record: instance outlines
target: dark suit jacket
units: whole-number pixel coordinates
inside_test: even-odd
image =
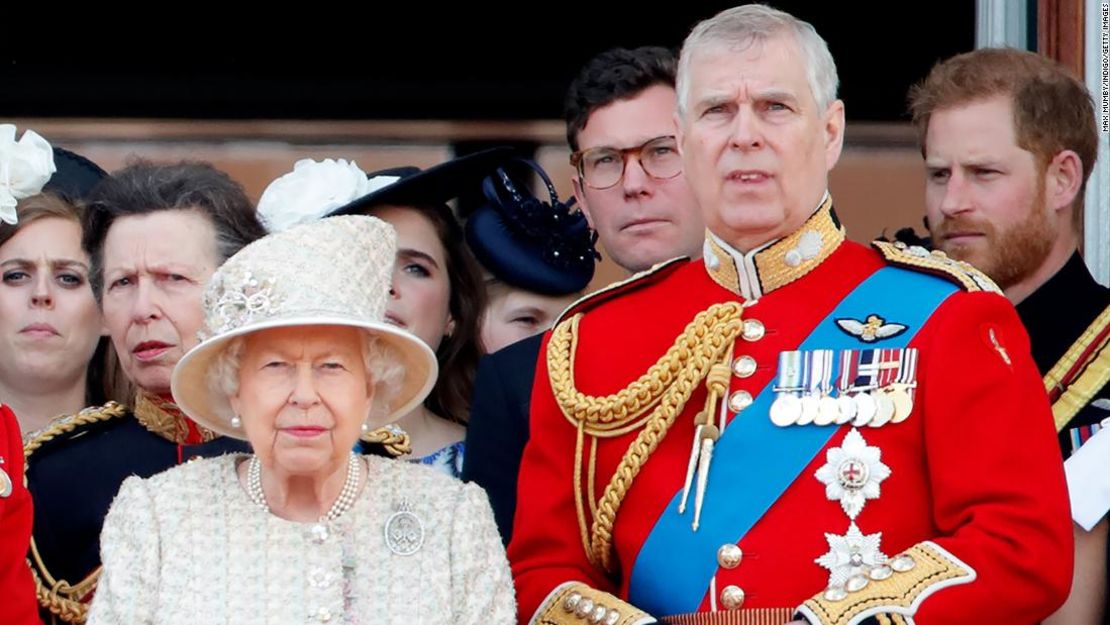
[[[529,437],[529,410],[533,383],[543,335],[536,335],[513,344],[483,358],[480,362],[475,383],[465,446],[462,479],[477,483],[485,489],[489,497],[503,542],[507,545],[511,537],[516,501],[517,479],[524,447]]]
[[[1079,253],[1074,253],[1062,269],[1015,307],[1029,335],[1032,355],[1042,375],[1046,374],[1093,322],[1110,304],[1110,290],[1094,280]],[[1091,401],[1080,410],[1058,434],[1063,457],[1067,458],[1076,450],[1081,439],[1074,437],[1073,430],[1094,426],[1110,416],[1110,411],[1095,406],[1095,401],[1110,399],[1110,383],[1097,391]]]

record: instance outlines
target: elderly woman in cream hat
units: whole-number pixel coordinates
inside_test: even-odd
[[[333,217],[265,237],[229,259],[214,275],[205,292],[206,338],[180,361],[171,380],[174,397],[188,416],[219,433],[248,441],[254,453],[192,462],[147,479],[126,479],[107,517],[101,539],[104,569],[88,623],[397,623],[446,624],[515,622],[512,579],[483,491],[420,466],[350,453],[361,433],[375,429],[420,403],[435,381],[438,366],[431,350],[413,335],[383,322],[395,249],[393,228],[371,216]]]

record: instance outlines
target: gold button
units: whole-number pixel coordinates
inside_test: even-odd
[[[752,319],[747,319],[743,323],[742,337],[747,341],[752,342],[760,340],[765,334],[765,327],[763,323],[758,320]]]
[[[729,569],[735,569],[742,561],[743,553],[740,547],[734,544],[725,544],[718,549],[717,556],[718,563],[722,568]]]
[[[749,392],[742,390],[735,392],[729,397],[728,404],[731,411],[735,412],[739,412],[750,406],[753,402],[752,396]]]
[[[747,355],[743,355],[733,361],[732,368],[734,375],[740,378],[746,378],[751,376],[756,372],[757,364],[753,357]]]
[[[724,607],[729,610],[739,609],[743,605],[745,598],[745,594],[743,590],[737,586],[733,585],[729,585],[724,588],[721,593],[721,602]]]

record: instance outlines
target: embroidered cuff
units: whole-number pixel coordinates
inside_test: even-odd
[[[885,567],[875,567],[867,577],[859,576],[849,579],[844,587],[832,587],[806,601],[799,609],[799,613],[816,625],[858,625],[867,622],[910,623],[919,606],[928,596],[945,587],[968,583],[976,578],[975,570],[932,541],[925,541],[890,559]]]
[[[653,617],[610,594],[590,587],[579,582],[566,582],[555,588],[542,603],[528,625],[648,625],[658,622]]]

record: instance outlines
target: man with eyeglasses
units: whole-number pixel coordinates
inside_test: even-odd
[[[1019,317],[987,276],[940,254],[878,242],[870,248],[848,241],[828,190],[828,173],[840,158],[846,117],[829,48],[811,25],[764,5],[745,3],[698,24],[684,43],[678,70],[678,138],[685,176],[698,199],[708,229],[702,263],[672,263],[644,277],[576,302],[549,335],[534,384],[530,439],[522,457],[514,535],[509,547],[521,622],[548,625],[643,625],[661,621],[684,625],[1037,623],[1065,600],[1071,575],[1072,541],[1065,484],[1048,405]]]
[[[642,47],[634,49],[615,48],[601,53],[587,63],[569,87],[564,109],[575,174],[572,180],[578,202],[606,253],[631,274],[677,257],[700,257],[704,238],[703,219],[684,176],[675,138],[675,55],[662,47]],[[531,388],[543,336],[538,335],[513,344],[483,359],[477,374],[467,435],[462,478],[482,485],[488,493],[503,540],[507,544],[511,536],[517,493],[517,474],[527,437]]]
[[[662,48],[646,47],[634,50],[612,49],[591,60],[568,90],[565,106],[568,143],[572,150],[571,162],[576,173],[572,180],[576,199],[612,260],[631,272],[643,271],[660,262],[679,256],[700,257],[704,236],[704,224],[696,200],[685,179],[675,137],[674,115],[676,94],[674,87],[675,59],[671,52]]]

